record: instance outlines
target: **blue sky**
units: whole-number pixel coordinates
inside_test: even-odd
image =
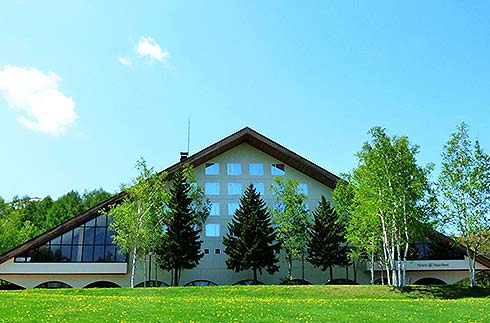
[[[443,146],[460,121],[468,122],[472,138],[479,138],[486,151],[490,151],[490,3],[486,1],[301,1],[27,1],[4,0],[0,4],[0,195],[9,200],[15,195],[46,196],[58,197],[72,189],[81,191],[101,187],[111,192],[135,176],[134,162],[142,155],[158,171],[178,161],[178,153],[186,148],[187,119],[191,119],[191,154],[246,126],[251,127],[334,173],[346,172],[356,165],[354,154],[368,138],[367,131],[375,125],[385,126],[390,134],[407,135],[412,143],[420,145],[419,162],[439,164]]]

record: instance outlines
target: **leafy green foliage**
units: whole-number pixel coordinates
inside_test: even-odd
[[[322,271],[330,269],[330,280],[333,279],[332,266],[348,266],[347,249],[344,226],[340,222],[338,216],[333,208],[323,195],[317,207],[313,212],[314,220],[310,233],[310,238],[308,242],[308,255],[307,260],[316,267],[320,267]]]
[[[134,287],[134,277],[136,266],[136,261],[144,258],[150,251],[154,250],[156,238],[161,234],[160,226],[155,225],[155,219],[164,212],[168,195],[164,185],[166,185],[165,178],[166,174],[162,173],[155,174],[152,168],[148,168],[144,160],[140,159],[135,166],[140,173],[134,181],[128,186],[123,185],[122,190],[126,192],[127,194],[122,203],[111,206],[109,214],[112,218],[112,222],[110,228],[117,233],[113,237],[114,241],[121,249],[125,253],[131,254],[132,259],[131,272],[131,287]]]
[[[228,225],[228,234],[223,238],[224,250],[228,257],[226,261],[227,267],[237,272],[252,269],[254,282],[257,283],[257,271],[261,274],[264,267],[269,274],[276,272],[280,268],[276,265],[279,260],[276,255],[280,250],[279,242],[276,241],[276,234],[271,222],[270,215],[265,203],[252,184],[246,188],[243,195],[240,199],[240,206],[235,212],[233,219]]]
[[[337,210],[341,216],[348,221],[347,238],[350,243],[357,247],[356,255],[366,254],[370,263],[372,279],[374,274],[374,264],[375,258],[380,260],[387,272],[388,283],[400,286],[404,286],[405,278],[404,265],[407,257],[409,244],[417,238],[420,230],[420,223],[428,222],[428,208],[431,195],[431,191],[427,176],[432,168],[432,164],[422,168],[418,165],[415,157],[418,152],[418,147],[410,145],[407,137],[388,137],[384,128],[376,127],[369,130],[372,140],[364,144],[361,151],[357,153],[358,165],[351,174],[347,176],[345,181],[339,181],[334,193],[334,200],[338,203]]]
[[[188,166],[177,170],[173,175],[171,188],[169,193],[170,198],[165,207],[165,214],[162,219],[162,224],[164,228],[161,239],[156,250],[158,257],[158,261],[162,269],[173,271],[172,280],[172,286],[178,286],[181,272],[184,269],[191,269],[197,266],[203,256],[201,252],[202,239],[200,241],[200,233],[204,222],[209,212],[209,208],[205,202],[202,192],[194,188],[189,180],[192,169]]]
[[[288,264],[288,275],[287,279],[292,279],[292,263],[295,258],[303,259],[305,255],[309,236],[308,231],[311,225],[311,219],[305,202],[306,195],[298,191],[298,181],[292,178],[285,180],[280,177],[275,177],[274,182],[270,188],[273,194],[276,198],[276,202],[273,207],[271,212],[272,222],[276,228],[277,236],[285,253]]]
[[[475,258],[481,247],[487,243],[490,237],[490,156],[484,153],[478,141],[473,146],[469,137],[467,124],[461,123],[455,133],[451,134],[451,138],[444,147],[442,169],[439,179],[439,186],[441,193],[440,205],[442,209],[441,216],[443,223],[448,224],[454,234],[460,236],[467,251],[469,262],[470,285],[475,286]]]

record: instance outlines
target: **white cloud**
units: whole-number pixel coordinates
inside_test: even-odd
[[[119,62],[119,63],[126,66],[130,68],[133,66],[132,60],[130,58],[126,57],[119,57],[117,58]]]
[[[151,37],[143,37],[139,42],[136,50],[139,55],[142,56],[146,56],[152,59],[160,61],[164,61],[170,54],[167,50],[162,50],[159,44],[155,42],[155,40]]]
[[[25,127],[34,130],[54,135],[58,135],[67,131],[68,127],[72,125],[78,118],[74,108],[75,104],[73,99],[64,95],[57,87],[61,79],[58,75],[52,72],[44,73],[36,68],[16,67],[6,65],[0,72],[0,93],[7,101],[10,108],[20,111],[23,114],[16,119]]]

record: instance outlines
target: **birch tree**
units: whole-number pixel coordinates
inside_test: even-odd
[[[131,263],[131,279],[130,286],[134,288],[134,279],[137,261],[143,260],[146,256],[154,247],[155,237],[159,235],[161,230],[155,223],[154,219],[162,214],[168,197],[165,187],[165,173],[155,174],[152,168],[148,168],[144,159],[139,159],[136,165],[139,175],[128,185],[122,185],[122,190],[127,193],[122,203],[111,206],[110,210],[108,215],[114,219],[109,227],[117,233],[113,237],[113,241],[121,248],[122,252],[130,255]]]
[[[303,262],[306,253],[307,245],[309,238],[308,232],[312,222],[306,204],[306,195],[298,190],[299,182],[295,179],[289,179],[285,180],[280,177],[275,177],[274,182],[271,186],[270,189],[276,198],[276,202],[271,211],[271,215],[272,221],[276,229],[277,237],[281,245],[285,252],[285,257],[288,264],[288,269],[287,280],[293,279],[292,274],[293,259],[301,259]]]
[[[418,146],[411,146],[406,136],[398,137],[387,137],[385,129],[378,127],[370,129],[371,141],[364,144],[361,151],[357,153],[358,165],[348,177],[348,184],[342,184],[334,191],[334,199],[339,202],[341,210],[347,218],[348,223],[347,234],[348,241],[365,251],[370,260],[371,272],[371,279],[374,280],[374,261],[376,257],[386,273],[388,285],[405,286],[405,266],[410,242],[414,240],[414,232],[418,231],[419,223],[427,221],[424,209],[424,201],[429,191],[429,184],[427,176],[431,169],[431,165],[424,167],[418,166],[415,157],[418,152]]]
[[[484,153],[477,139],[473,147],[469,136],[468,127],[465,123],[461,123],[444,147],[442,169],[439,179],[439,185],[441,192],[441,198],[440,202],[442,219],[454,234],[459,235],[465,248],[468,261],[470,286],[475,287],[475,265],[481,246],[487,242],[489,238],[488,233],[490,229],[490,156]]]

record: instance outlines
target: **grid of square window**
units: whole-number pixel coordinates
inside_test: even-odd
[[[248,163],[249,176],[264,176],[264,163]],[[238,176],[242,175],[242,163],[227,163],[226,174],[232,176]],[[216,162],[205,163],[205,169],[204,171],[205,175],[220,175],[220,164]],[[272,163],[271,166],[271,176],[285,176],[285,165],[282,163]]]

